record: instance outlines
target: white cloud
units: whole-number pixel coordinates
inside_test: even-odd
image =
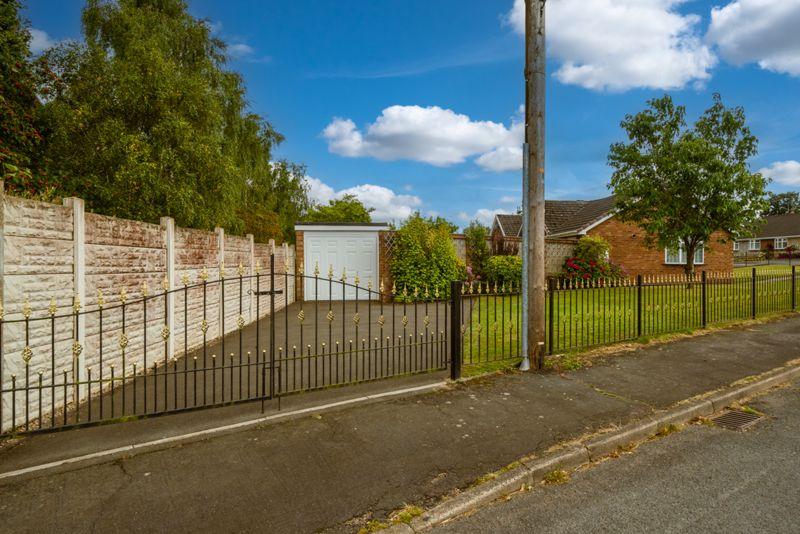
[[[474,121],[468,116],[435,106],[428,107],[395,105],[384,109],[379,117],[362,132],[351,119],[335,118],[322,132],[323,137],[327,140],[329,151],[347,157],[372,157],[383,160],[409,159],[439,166],[447,166],[464,162],[468,158],[481,155],[477,162],[484,169],[496,171],[514,170],[521,167],[521,156],[514,167],[514,150],[503,150],[493,153],[499,149],[517,149],[521,155],[523,125],[515,119],[509,127],[501,123],[489,121]]]
[[[337,199],[349,194],[359,199],[366,207],[375,209],[371,214],[373,221],[379,222],[400,221],[406,219],[422,205],[422,201],[418,196],[398,194],[389,188],[372,184],[363,184],[337,191],[320,180],[312,177],[305,177],[309,188],[309,198],[319,204],[326,204],[331,200]]]
[[[793,186],[800,186],[800,162],[792,160],[787,161],[776,162],[767,167],[760,169],[758,172],[768,177],[781,184]]]
[[[551,0],[546,4],[547,14],[548,53],[561,63],[554,75],[561,83],[577,85],[588,89],[620,91],[638,87],[657,89],[679,89],[691,83],[702,83],[710,78],[710,69],[717,63],[714,54],[698,35],[697,28],[700,16],[679,13],[676,8],[686,0]],[[502,20],[516,32],[524,36],[524,0],[515,0],[513,8]]]
[[[508,195],[506,196],[502,196],[499,201],[502,203],[507,204],[518,204],[521,202],[521,198],[518,196],[512,196]]]
[[[32,54],[38,54],[57,44],[57,41],[54,40],[44,31],[33,28],[29,30],[31,36],[30,45],[30,50]]]
[[[508,214],[513,212],[505,209],[497,209],[493,210],[484,208],[479,209],[471,215],[465,212],[459,212],[457,216],[459,220],[465,223],[468,223],[475,220],[486,226],[490,226],[493,222],[495,215],[500,214]]]
[[[476,159],[476,163],[485,170],[496,172],[502,172],[522,169],[522,148],[518,146],[503,146],[482,155]]]
[[[233,44],[229,44],[227,48],[232,57],[238,58],[253,54],[255,51],[253,47],[244,43],[235,43]]]
[[[722,7],[714,7],[711,12],[711,21],[707,35],[708,41],[716,45],[724,59],[736,65],[756,63],[763,69],[800,76],[800,7],[800,3],[795,0],[735,0]]]

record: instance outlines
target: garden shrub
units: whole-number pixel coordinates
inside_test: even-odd
[[[610,249],[609,243],[601,237],[587,236],[582,236],[575,247],[574,256],[586,261],[593,261],[597,263],[607,262]]]
[[[465,272],[464,264],[458,258],[452,240],[450,226],[441,222],[424,218],[417,213],[406,220],[395,233],[390,268],[393,280],[398,292],[397,299],[403,300],[402,292],[405,287],[408,292],[408,300],[412,299],[411,295],[415,288],[422,293],[426,287],[432,296],[437,288],[441,296],[447,295],[451,281],[463,279]]]
[[[469,280],[482,280],[486,278],[486,264],[491,255],[487,241],[489,234],[489,229],[477,221],[474,221],[464,230],[465,238],[467,265],[467,275]]]
[[[607,278],[620,278],[626,275],[622,268],[608,261],[608,255],[610,251],[610,246],[606,240],[600,237],[585,236],[580,239],[575,248],[574,256],[567,259],[564,264],[560,278],[565,279],[597,280]]]
[[[505,284],[513,284],[518,287],[521,283],[522,275],[522,258],[518,256],[493,256],[487,260],[487,278],[490,283]]]

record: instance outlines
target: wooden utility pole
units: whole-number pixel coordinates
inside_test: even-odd
[[[522,367],[533,365],[542,370],[544,362],[545,318],[545,215],[544,189],[545,143],[545,104],[546,70],[545,39],[545,0],[526,0],[526,63],[525,67],[526,97],[524,161],[523,219],[524,231],[523,279],[523,309],[525,329],[523,337],[524,359]]]

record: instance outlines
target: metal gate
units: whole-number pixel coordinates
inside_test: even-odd
[[[380,281],[348,279],[347,272],[320,274],[318,265],[312,273],[275,272],[274,254],[264,275],[257,266],[250,274],[240,265],[235,276],[228,276],[222,264],[214,280],[204,268],[193,282],[183,275],[179,287],[173,289],[165,278],[160,291],[152,293],[144,285],[133,299],[124,289],[112,298],[98,293],[93,309],[85,309],[73,298],[71,313],[59,313],[52,301],[47,313],[33,314],[29,303],[8,318],[0,311],[0,435],[42,431],[254,401],[263,402],[290,393],[446,369],[450,360],[449,318],[452,297],[448,288],[385,288]],[[313,294],[342,295],[342,300],[331,299],[290,302],[289,296],[305,284],[328,288]],[[345,300],[344,295],[355,292],[355,300]]]

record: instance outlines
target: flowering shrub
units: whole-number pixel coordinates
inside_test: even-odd
[[[623,269],[619,266],[610,263],[606,261],[588,260],[576,257],[571,257],[566,260],[562,272],[561,278],[568,279],[596,280],[604,278],[620,278],[625,276]]]

